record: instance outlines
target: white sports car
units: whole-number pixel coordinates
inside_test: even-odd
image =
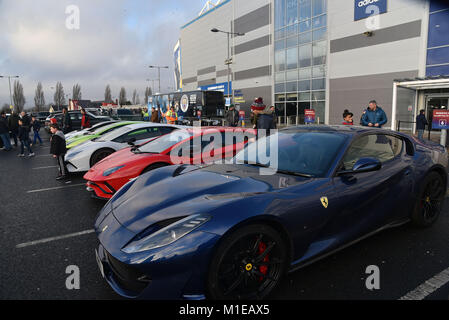
[[[117,151],[127,147],[130,143],[139,144],[143,143],[147,141],[169,133],[176,129],[183,128],[183,126],[166,124],[152,123],[140,123],[125,126],[115,130],[98,138],[73,148],[68,151],[65,158],[67,168],[69,172],[86,172],[94,165],[111,154]]]
[[[95,130],[105,126],[110,125],[119,121],[106,121],[104,122],[100,122],[94,125],[90,128],[85,129],[81,130],[73,131],[69,133],[65,134],[66,141],[67,140],[73,138],[81,137],[82,136],[86,133],[88,134],[95,131]]]

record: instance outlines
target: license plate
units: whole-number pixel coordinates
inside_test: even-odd
[[[97,248],[96,250],[95,248],[96,260],[101,273],[102,277],[105,278],[105,276],[103,264],[100,259],[99,256]]]

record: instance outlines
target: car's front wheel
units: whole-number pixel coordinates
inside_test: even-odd
[[[218,247],[213,257],[208,276],[208,289],[209,297],[213,299],[225,300],[246,299],[263,299],[277,286],[286,268],[287,262],[287,249],[282,238],[276,230],[266,225],[260,224],[254,224],[239,229],[226,236]]]
[[[92,167],[99,162],[109,156],[115,152],[114,150],[110,149],[100,149],[93,154],[90,160],[90,167]]]
[[[413,224],[419,227],[428,227],[435,223],[441,212],[446,192],[443,179],[437,172],[431,172],[424,180],[411,217]]]

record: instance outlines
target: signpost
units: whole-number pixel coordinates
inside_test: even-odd
[[[316,114],[315,110],[311,109],[306,109],[305,112],[305,124],[310,124],[315,123],[316,118]]]
[[[444,146],[445,146],[447,137],[447,131],[449,128],[449,110],[434,110],[433,112],[432,129],[440,129],[442,130],[440,144]]]

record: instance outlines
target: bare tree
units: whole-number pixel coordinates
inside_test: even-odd
[[[19,81],[17,79],[14,83],[13,95],[13,99],[15,107],[17,112],[21,112],[26,102],[26,100],[23,91],[23,87]]]
[[[120,91],[119,98],[119,104],[121,105],[125,105],[127,103],[126,90],[123,86]]]
[[[112,97],[110,85],[107,85],[105,91],[105,102],[107,103],[111,103],[112,101]]]
[[[81,88],[79,84],[77,84],[73,86],[72,97],[73,100],[78,100],[78,101],[82,99],[82,97]]]
[[[45,105],[45,99],[43,89],[41,82],[39,82],[36,89],[34,98],[35,106],[37,112],[41,111],[41,109],[43,109]]]
[[[65,97],[64,90],[61,82],[57,82],[56,87],[56,91],[54,95],[54,102],[56,106],[60,107],[64,105],[65,105],[66,102]]]
[[[152,89],[150,87],[146,87],[145,92],[145,104],[148,105],[149,100],[149,96],[153,95],[152,94]]]

